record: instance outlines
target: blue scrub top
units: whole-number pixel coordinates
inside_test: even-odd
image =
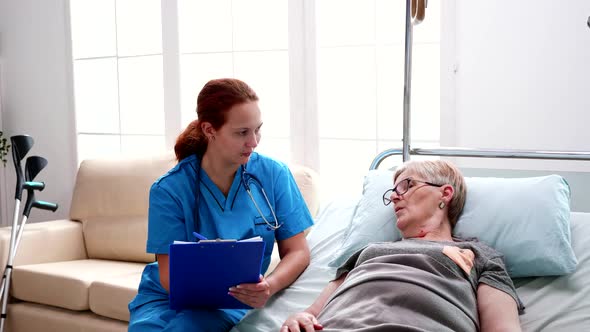
[[[281,227],[274,230],[265,223],[246,191],[243,185],[241,167],[236,173],[227,198],[217,187],[203,169],[197,172],[200,163],[197,157],[193,155],[182,160],[166,174],[159,178],[151,187],[148,220],[148,229],[147,252],[157,254],[168,254],[170,245],[174,240],[194,241],[193,230],[208,238],[239,239],[261,236],[265,242],[265,250],[261,272],[265,273],[269,265],[275,239],[280,241],[291,237],[312,226],[313,220],[288,166],[273,159],[253,153],[245,166],[248,173],[254,175],[261,183],[272,206]],[[152,301],[167,299],[168,294],[159,283],[159,273],[156,262],[147,266],[143,273],[139,288],[138,296],[130,303],[130,308]],[[257,184],[250,182],[252,193],[259,207],[269,222],[274,225],[274,218]],[[198,172],[200,177],[199,222],[195,225],[196,184]]]

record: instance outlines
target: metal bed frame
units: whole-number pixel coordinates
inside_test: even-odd
[[[526,150],[492,149],[462,148],[456,147],[424,148],[411,148],[410,139],[410,110],[412,55],[413,33],[413,26],[421,23],[424,19],[428,0],[406,0],[405,48],[404,81],[403,118],[403,129],[402,148],[396,148],[388,149],[378,154],[371,163],[370,169],[374,169],[378,168],[382,161],[390,156],[401,155],[404,162],[409,160],[411,155],[434,156],[463,157],[504,158],[533,159],[576,160],[590,161],[590,152],[574,151],[538,151]]]

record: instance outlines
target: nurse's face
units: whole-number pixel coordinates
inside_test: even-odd
[[[228,111],[227,115],[226,122],[215,134],[215,139],[209,142],[212,148],[231,164],[244,164],[248,161],[251,154],[258,145],[261,137],[260,132],[262,124],[261,117],[261,113],[257,102],[248,102],[235,105]]]

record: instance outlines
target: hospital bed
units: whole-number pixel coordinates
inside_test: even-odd
[[[572,212],[571,217],[571,244],[577,259],[577,266],[574,272],[566,275],[557,276],[514,278],[518,293],[526,307],[525,314],[520,316],[522,331],[590,331],[590,240],[590,213],[580,213]],[[335,200],[323,207],[308,238],[312,257],[310,265],[295,283],[272,298],[264,308],[251,311],[232,331],[236,332],[257,331],[277,331],[289,314],[303,310],[312,303],[329,281],[334,277],[335,268],[330,266],[335,254],[341,248],[361,197],[348,197]]]
[[[570,212],[570,193],[567,180],[557,175],[526,178],[466,178],[468,190],[466,205],[454,231],[457,236],[474,235],[490,244],[503,253],[518,293],[526,308],[520,320],[523,331],[590,331],[590,240],[590,213]],[[386,189],[391,188],[392,170],[378,168],[382,161],[391,156],[401,155],[404,161],[409,160],[411,155],[449,157],[507,158],[589,161],[590,152],[504,150],[453,148],[411,148],[409,135],[411,71],[412,26],[424,20],[425,2],[416,0],[406,0],[406,43],[403,132],[403,146],[380,153],[372,161],[365,179],[362,194],[355,196],[336,197],[329,202],[324,202],[311,231],[307,237],[311,252],[311,261],[309,266],[296,282],[273,297],[263,309],[252,310],[231,332],[264,331],[276,331],[290,314],[303,310],[312,303],[335,274],[336,267],[353,252],[370,242],[393,240],[399,237],[394,228],[393,211],[381,203],[381,196]],[[488,194],[495,190],[502,190],[501,199]]]
[[[504,252],[507,266],[526,310],[519,320],[524,331],[590,331],[590,231],[590,213],[571,212],[569,208],[570,189],[565,179],[556,175],[522,178],[466,177],[468,200],[453,234],[475,236]],[[353,252],[370,242],[395,240],[394,215],[391,206],[384,206],[380,197],[391,185],[393,170],[372,168],[366,175],[362,194],[336,197],[323,205],[307,238],[311,253],[311,264],[293,285],[272,297],[265,308],[252,310],[231,332],[276,331],[290,314],[303,310],[312,303],[335,274],[336,267]],[[436,155],[458,156],[482,154],[489,157],[551,159],[590,160],[590,153],[546,152],[498,150],[470,150],[437,148]],[[371,166],[378,165],[385,155],[397,155],[401,150],[393,149],[376,157]],[[435,150],[410,149],[409,155],[419,154],[423,151],[430,156]],[[489,195],[499,191],[502,195]]]

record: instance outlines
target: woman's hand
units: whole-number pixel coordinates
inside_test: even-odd
[[[330,282],[319,295],[312,305],[303,311],[289,316],[282,326],[280,332],[299,332],[303,331],[308,332],[323,330],[323,327],[316,318],[319,314],[329,298],[344,281],[348,273],[343,273],[339,278]]]
[[[307,332],[311,332],[324,329],[322,328],[324,327],[320,324],[315,316],[308,312],[304,311],[292,315],[288,317],[281,327],[280,332],[299,332],[303,331]]]
[[[241,302],[246,304],[254,308],[262,308],[266,303],[272,294],[271,293],[271,288],[266,278],[265,279],[261,274],[259,283],[247,283],[238,285],[229,289],[229,294],[234,297]]]
[[[281,260],[273,272],[266,277],[260,276],[259,283],[242,284],[229,288],[229,294],[233,296],[240,301],[254,308],[259,308],[263,307],[272,295],[290,285],[305,269],[309,263],[309,249],[305,238],[304,231],[287,239],[278,242],[279,254]]]

